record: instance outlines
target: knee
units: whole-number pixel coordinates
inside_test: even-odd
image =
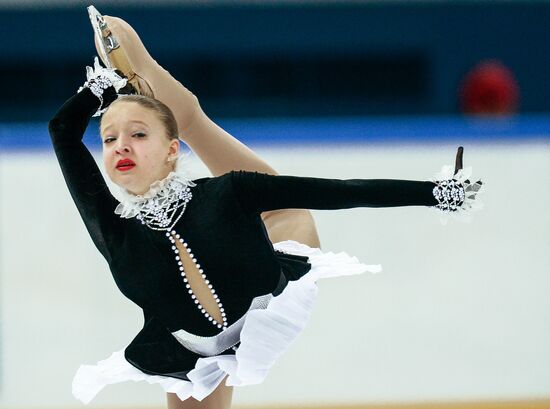
[[[270,239],[274,243],[289,240],[294,240],[312,247],[321,247],[314,220],[310,212],[304,209],[285,209],[270,212],[262,213],[262,218]]]

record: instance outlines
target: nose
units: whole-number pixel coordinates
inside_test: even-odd
[[[115,150],[117,154],[121,154],[130,152],[129,151],[129,148],[126,146],[122,146],[124,147],[118,148]]]
[[[117,141],[117,146],[116,144],[115,150],[116,154],[124,154],[130,152],[130,148],[125,138],[119,138]]]

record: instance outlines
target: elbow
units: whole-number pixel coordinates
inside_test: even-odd
[[[59,143],[64,140],[69,140],[64,135],[71,134],[71,128],[68,123],[59,116],[56,116],[48,122],[48,129],[51,140],[55,144]]]
[[[56,115],[55,117],[51,119],[48,123],[48,129],[50,136],[52,140],[56,138],[54,137],[61,132],[63,128],[63,123]]]
[[[49,120],[48,125],[48,129],[50,133],[63,129],[64,122],[62,118],[59,114],[56,114],[53,118]]]
[[[57,117],[53,117],[48,123],[48,129],[50,132],[57,130],[59,126],[59,121]]]

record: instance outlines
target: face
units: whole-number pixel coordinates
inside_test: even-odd
[[[135,195],[147,193],[151,184],[166,177],[174,168],[175,160],[179,151],[179,139],[169,139],[163,124],[154,111],[143,107],[137,103],[121,101],[111,106],[102,118],[100,133],[103,143],[103,160],[107,173],[112,181]]]

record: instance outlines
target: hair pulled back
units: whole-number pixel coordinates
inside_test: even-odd
[[[172,112],[168,106],[156,99],[142,95],[120,95],[115,101],[111,103],[109,108],[116,104],[123,102],[129,102],[136,103],[146,109],[153,111],[161,121],[165,128],[169,139],[179,139],[177,122]]]

